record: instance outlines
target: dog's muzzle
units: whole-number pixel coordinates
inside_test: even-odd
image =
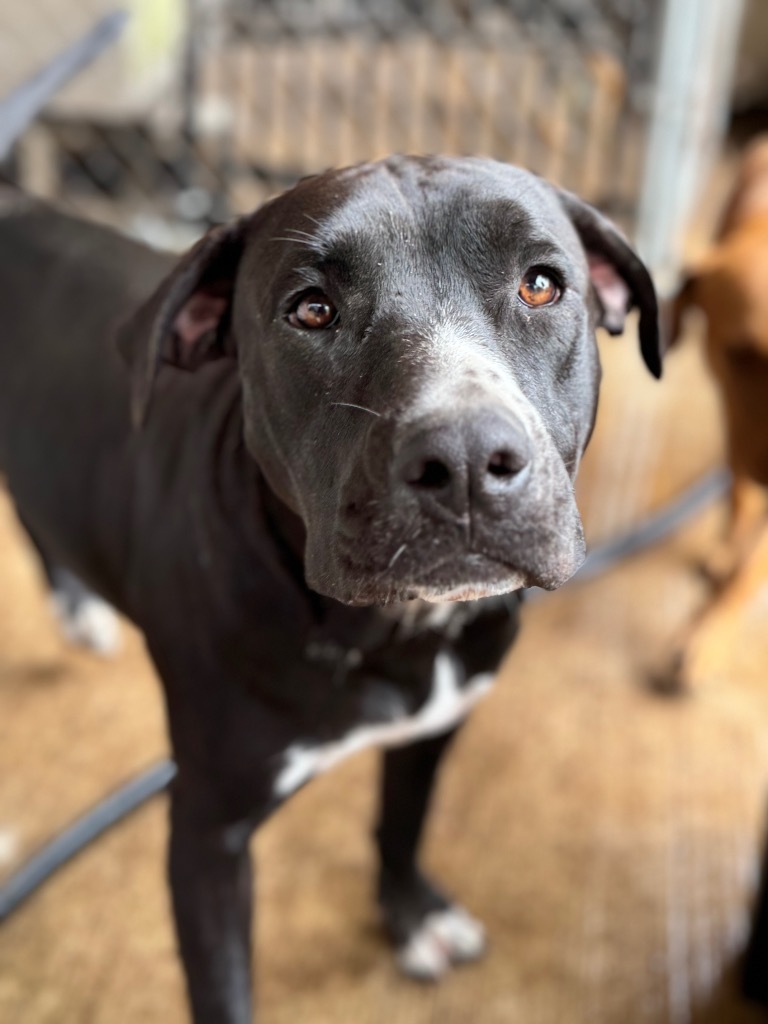
[[[305,567],[310,587],[347,604],[385,603],[416,598],[431,600],[464,600],[504,593],[534,585],[551,589],[563,584],[576,570],[585,556],[583,534],[569,475],[547,432],[533,419],[531,428],[510,409],[491,405],[423,417],[388,430],[379,422],[378,443],[368,444],[364,460],[352,462],[330,532],[308,529]]]

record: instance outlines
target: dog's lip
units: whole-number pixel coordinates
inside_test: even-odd
[[[530,574],[515,564],[481,550],[467,550],[438,559],[423,567],[421,572],[410,572],[398,578],[395,564],[378,571],[371,572],[370,567],[342,552],[340,560],[342,570],[351,576],[366,578],[374,589],[381,587],[382,592],[396,590],[400,592],[407,590],[442,593],[445,597],[433,599],[454,600],[464,599],[452,595],[476,589],[484,584],[490,585],[495,582],[512,577],[527,578]],[[454,564],[459,581],[446,589],[429,582],[429,577]]]
[[[485,549],[458,548],[430,562],[414,566],[390,557],[389,564],[374,566],[359,559],[359,548],[353,551],[345,545],[338,545],[333,560],[336,570],[310,584],[323,593],[347,604],[387,604],[397,601],[419,598],[432,602],[447,602],[473,600],[534,586],[547,590],[557,589],[572,577],[583,560],[576,551],[571,559],[565,551],[550,563],[545,557],[541,562],[524,558],[512,560],[507,552],[499,553]]]
[[[438,588],[418,588],[412,597],[434,604],[462,603],[467,602],[511,592],[526,588],[528,584],[523,574],[517,573],[510,586],[509,580],[501,581],[496,583],[488,582],[463,585],[446,592],[442,591]]]

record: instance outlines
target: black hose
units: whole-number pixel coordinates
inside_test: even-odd
[[[4,920],[55,872],[84,848],[168,786],[177,772],[174,763],[166,759],[145,770],[113,792],[76,820],[43,847],[0,887],[0,923]]]
[[[175,776],[176,768],[172,761],[164,760],[145,770],[85,813],[39,851],[0,887],[0,923],[4,920],[53,874],[79,852],[168,786]],[[712,501],[725,495],[731,479],[728,471],[721,468],[707,474],[661,510],[627,533],[598,547],[590,553],[573,582],[590,580],[605,572],[618,562],[634,555],[665,538]]]

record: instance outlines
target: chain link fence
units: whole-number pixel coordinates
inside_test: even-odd
[[[398,151],[486,155],[524,165],[582,194],[631,228],[639,192],[659,10],[656,0],[189,0],[131,0],[129,26],[121,42],[61,93],[2,168],[3,177],[94,217],[114,222],[145,236],[164,224],[187,222],[194,227],[252,207],[305,174]],[[0,12],[0,96],[111,8],[99,0],[6,0]]]

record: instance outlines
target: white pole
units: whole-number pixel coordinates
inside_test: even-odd
[[[744,0],[665,0],[659,59],[641,193],[636,240],[639,251],[651,268],[662,293],[671,289],[677,274],[684,234],[703,183],[725,133]]]

